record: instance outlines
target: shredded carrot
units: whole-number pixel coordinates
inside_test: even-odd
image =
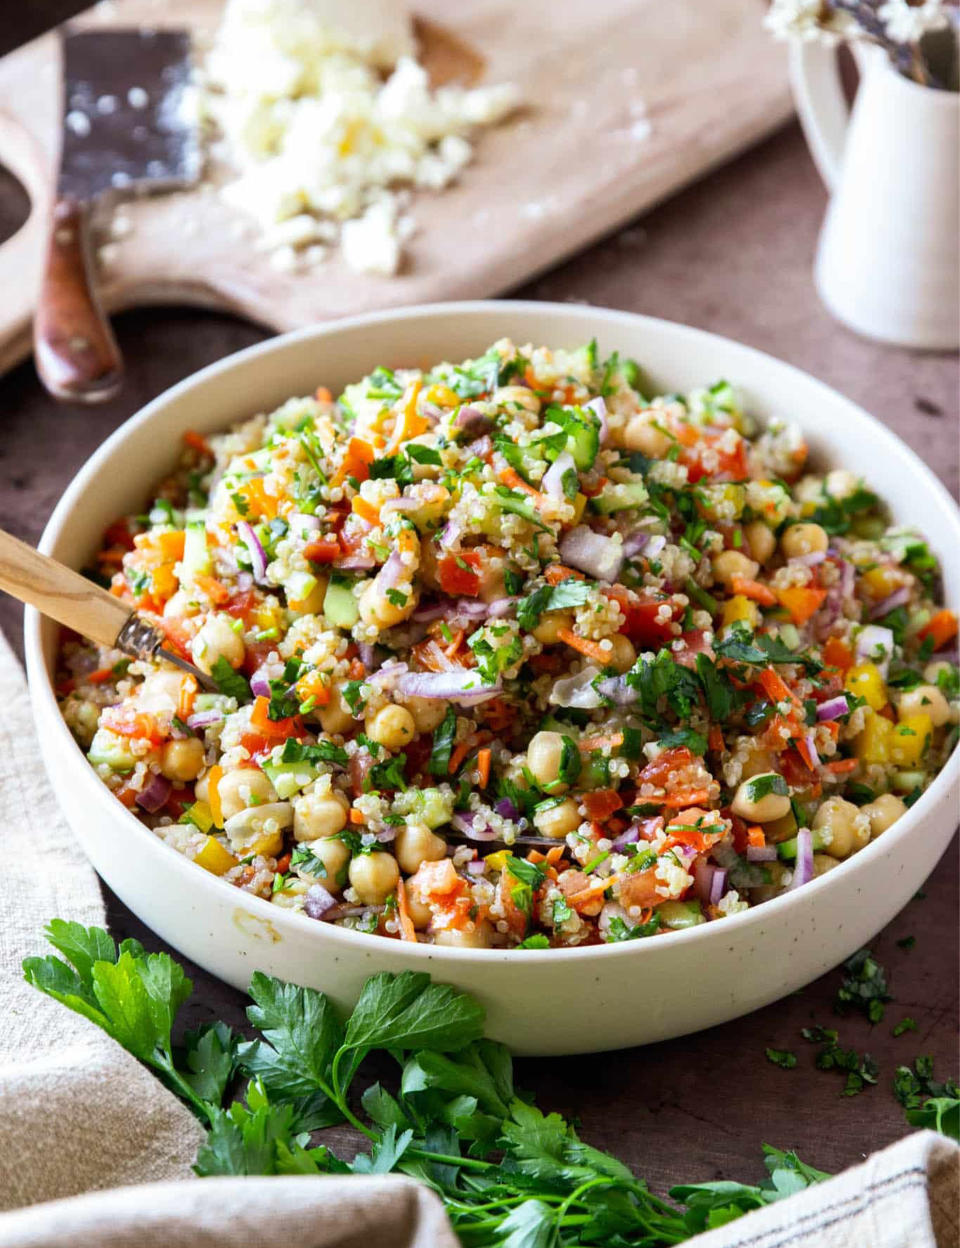
[[[426,418],[417,413],[417,402],[422,386],[422,379],[416,378],[408,387],[403,397],[400,411],[396,419],[394,430],[385,452],[387,456],[394,454],[402,446],[429,428],[429,423]]]
[[[114,676],[114,670],[111,666],[91,672],[86,678],[87,682],[95,684],[104,683],[109,680]]]
[[[400,934],[402,940],[415,943],[417,938],[414,926],[408,909],[405,882],[401,877],[396,884],[397,911],[400,923]]]
[[[724,739],[722,730],[719,725],[711,725],[708,736],[709,750],[715,753],[721,753],[724,748]]]
[[[478,750],[477,760],[479,784],[481,789],[485,789],[489,782],[491,766],[491,751],[488,747]]]
[[[484,731],[472,734],[457,746],[452,752],[449,765],[449,774],[453,774],[457,771],[471,751],[483,742],[491,739],[491,733]]]
[[[858,760],[854,758],[846,758],[829,762],[826,766],[828,771],[834,774],[839,775],[847,774],[855,770],[858,764]]]
[[[214,824],[217,828],[222,828],[224,823],[221,800],[219,790],[219,784],[223,774],[223,768],[219,765],[214,765],[208,774],[208,803]]]
[[[608,665],[612,656],[612,650],[605,649],[598,643],[582,638],[570,629],[566,628],[557,628],[557,637],[578,652],[590,658],[604,666]]]
[[[192,714],[198,687],[196,678],[188,674],[182,679],[179,692],[177,714],[180,719],[184,721]]]
[[[761,686],[771,701],[775,703],[788,702],[799,709],[803,706],[800,700],[772,667],[768,667],[761,673],[759,678]]]
[[[353,807],[350,808],[348,816],[350,823],[356,826],[364,824],[365,820],[363,813],[359,810]]]
[[[765,835],[762,828],[755,825],[747,829],[748,844],[755,848],[763,848],[766,844]]]
[[[340,465],[331,479],[331,485],[335,486],[343,483],[350,475],[361,482],[369,477],[369,466],[375,458],[375,449],[365,440],[358,437],[351,437]]]
[[[185,445],[195,450],[208,457],[213,457],[213,452],[207,440],[202,435],[195,431],[188,431],[183,434],[183,441]]]
[[[352,510],[362,519],[373,525],[379,524],[380,518],[380,512],[378,508],[362,496],[358,494],[352,499]]]
[[[332,392],[325,386],[318,386],[315,392],[315,397],[318,402],[323,403],[328,403],[332,401]]]
[[[509,488],[524,493],[537,502],[545,497],[538,491],[527,483],[513,468],[508,466],[498,474],[500,481]]]
[[[607,735],[601,735],[581,738],[577,743],[580,752],[591,752],[598,749],[614,749],[623,744],[623,733],[614,733]]]
[[[811,771],[815,771],[818,764],[818,760],[815,754],[809,746],[805,737],[799,737],[795,743],[796,750],[802,759],[807,768]]]
[[[222,605],[229,600],[231,595],[229,590],[216,578],[202,574],[195,574],[193,578],[195,585],[204,592],[214,605]]]
[[[456,656],[462,645],[465,638],[465,632],[461,628],[454,636],[444,651],[447,658],[451,660]]]
[[[554,586],[568,579],[585,580],[584,574],[560,563],[555,563],[547,567],[544,573],[544,577],[550,586]]]
[[[745,577],[733,576],[731,586],[735,594],[741,595],[751,599],[765,606],[776,605],[777,597],[768,587],[757,581]]]

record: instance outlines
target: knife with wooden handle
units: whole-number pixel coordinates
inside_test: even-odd
[[[160,659],[171,663],[194,676],[202,687],[211,689],[215,687],[210,679],[182,657],[169,649],[163,632],[105,589],[75,571],[0,530],[0,589],[101,646],[120,649],[136,658],[149,660]]]
[[[113,398],[122,383],[122,358],[96,291],[97,269],[93,254],[92,217],[97,202],[135,193],[182,188],[197,180],[200,168],[199,147],[182,102],[190,77],[188,34],[177,30],[149,31],[137,29],[69,33],[63,37],[63,141],[46,261],[34,323],[34,346],[38,373],[50,394],[63,401],[93,404]]]

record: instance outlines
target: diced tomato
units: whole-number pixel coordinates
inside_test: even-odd
[[[593,792],[587,792],[582,796],[581,803],[585,809],[589,819],[602,822],[623,806],[621,798],[615,790],[600,790]]]
[[[166,741],[170,733],[160,726],[155,716],[145,712],[136,712],[132,708],[116,707],[106,707],[101,716],[101,722],[104,727],[118,735],[147,740],[156,745]]]
[[[921,642],[931,639],[934,651],[941,649],[957,635],[958,629],[958,622],[957,615],[949,609],[942,609],[936,613],[918,633],[918,637]]]
[[[335,535],[328,535],[316,539],[308,543],[303,549],[304,558],[312,562],[326,565],[332,563],[342,555],[341,543]]]
[[[164,807],[164,812],[175,820],[179,819],[187,808],[193,804],[195,797],[193,785],[182,788],[172,790]]]
[[[120,547],[128,551],[134,549],[134,540],[129,528],[127,519],[120,519],[110,524],[104,532],[103,543],[105,547]]]
[[[248,618],[262,604],[262,595],[253,590],[245,590],[234,593],[224,606],[224,610],[231,615],[247,622]]]
[[[811,781],[811,771],[795,749],[791,748],[782,752],[778,759],[778,767],[787,783],[790,787],[802,788],[807,787]]]
[[[824,644],[822,652],[824,662],[828,665],[839,669],[841,673],[845,673],[853,664],[853,652],[847,643],[836,637],[829,637]]]
[[[253,675],[261,666],[271,652],[276,650],[277,642],[248,642],[241,669],[248,677]]]
[[[483,562],[482,555],[477,552],[465,551],[455,555],[446,555],[437,562],[437,571],[441,588],[444,592],[453,596],[467,596],[474,597],[478,595],[481,583],[479,574]]]
[[[745,441],[741,437],[733,451],[721,450],[715,445],[711,445],[709,439],[698,442],[695,446],[682,450],[678,461],[688,468],[688,479],[692,484],[706,476],[715,481],[744,481],[748,475]],[[703,458],[708,450],[717,460],[717,466],[708,470],[704,465]]]
[[[250,718],[251,728],[275,742],[293,737],[297,738],[304,735],[304,727],[299,715],[273,720],[268,716],[269,698],[258,696],[255,700]]]
[[[654,760],[646,765],[640,772],[638,776],[638,785],[651,784],[659,788],[663,788],[671,774],[690,764],[693,760],[693,755],[687,747],[680,746],[665,750]]]
[[[245,732],[241,735],[240,742],[241,746],[248,752],[252,760],[256,762],[271,751],[276,743],[275,739],[271,739],[258,732]]]
[[[636,593],[619,584],[603,591],[606,596],[616,600],[626,620],[619,631],[632,641],[638,643],[645,648],[655,648],[674,639],[671,625],[675,617],[682,615],[682,609],[671,602],[669,614],[665,621],[657,618],[663,604],[669,601],[668,596],[650,588]]]

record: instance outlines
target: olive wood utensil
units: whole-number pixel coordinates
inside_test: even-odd
[[[190,673],[205,690],[215,688],[212,681],[189,662],[167,648],[163,632],[106,590],[75,571],[0,530],[0,589],[99,645],[116,648],[137,659],[166,661]]]

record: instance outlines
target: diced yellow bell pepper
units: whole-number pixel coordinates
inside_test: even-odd
[[[890,750],[891,759],[899,767],[909,767],[917,764],[925,752],[931,738],[933,730],[932,720],[926,712],[917,712],[903,717],[893,729]]]
[[[424,394],[425,401],[446,408],[456,407],[463,400],[449,387],[440,383],[435,383],[427,388]]]
[[[267,857],[277,857],[283,852],[284,837],[282,829],[272,833],[266,833],[253,842],[249,847],[249,852]]]
[[[888,719],[875,713],[868,713],[863,731],[857,736],[853,744],[854,753],[863,763],[886,765],[890,760],[890,749],[894,726]]]
[[[212,812],[209,803],[199,800],[193,803],[185,812],[190,822],[194,824],[200,832],[208,833],[214,825]]]
[[[857,696],[862,697],[873,710],[881,710],[888,701],[884,680],[880,671],[874,663],[868,661],[852,667],[848,672],[845,683],[846,690]]]
[[[729,626],[738,622],[745,622],[753,629],[758,625],[760,617],[759,610],[755,602],[743,595],[738,594],[722,602],[722,621],[724,626]]]
[[[861,584],[866,587],[871,597],[878,601],[887,597],[905,584],[903,573],[893,566],[877,566],[863,573],[860,578]]]
[[[214,837],[208,836],[201,848],[194,858],[194,862],[213,874],[221,876],[238,864],[238,859],[233,855]]]
[[[573,501],[574,511],[573,523],[578,524],[583,514],[587,500],[586,496],[578,492]]]
[[[498,871],[504,871],[509,855],[509,850],[500,850],[487,855],[484,860],[487,865],[492,869]]]

